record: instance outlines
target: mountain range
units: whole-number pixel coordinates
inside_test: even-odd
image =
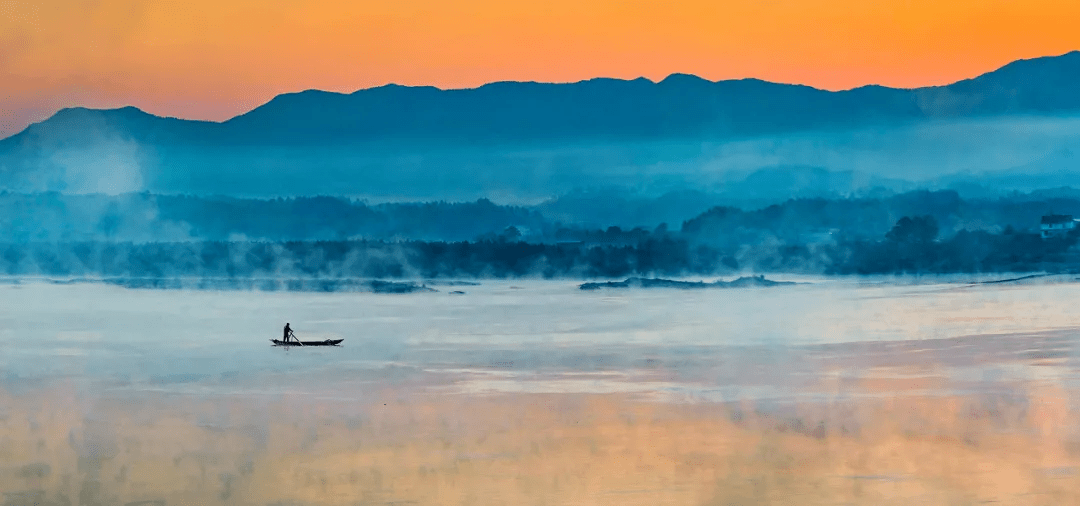
[[[0,142],[0,187],[12,191],[59,191],[73,193],[118,193],[136,191],[254,196],[333,194],[392,200],[492,198],[533,202],[589,186],[615,185],[654,195],[689,188],[721,191],[734,177],[765,168],[790,166],[841,172],[862,171],[876,178],[955,182],[958,174],[1015,174],[1059,174],[1072,168],[1071,153],[1080,148],[1080,51],[1062,55],[1016,61],[987,74],[945,86],[905,89],[869,86],[838,92],[751,79],[712,82],[692,75],[674,74],[661,81],[602,79],[563,84],[504,82],[457,90],[390,85],[344,94],[313,90],[281,95],[249,112],[220,123],[158,117],[132,107],[104,110],[69,108]]]

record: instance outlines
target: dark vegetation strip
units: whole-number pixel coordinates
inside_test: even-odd
[[[450,242],[402,241],[176,242],[126,243],[93,242],[0,244],[0,272],[10,275],[81,276],[157,278],[182,277],[334,279],[356,278],[447,279],[537,277],[587,279],[592,278],[669,277],[736,274],[743,272],[782,272],[820,274],[891,274],[1065,272],[1080,271],[1080,254],[1076,250],[1078,232],[1046,240],[1033,233],[960,232],[940,240],[930,217],[903,218],[881,239],[843,239],[826,243],[744,243],[731,246],[699,243],[668,234],[651,236],[635,243],[617,244],[555,243],[551,244],[499,240]]]

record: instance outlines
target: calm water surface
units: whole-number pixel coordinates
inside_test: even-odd
[[[92,283],[60,284],[26,279],[0,285],[0,380],[0,488],[5,506],[32,504],[158,505],[163,504],[913,504],[1063,504],[1080,501],[1080,390],[1077,386],[1080,284],[1068,281],[983,284],[898,280],[802,279],[804,284],[760,289],[580,291],[572,281],[486,281],[477,286],[440,287],[435,293],[387,294],[142,290]],[[344,347],[286,348],[270,346],[287,320],[303,340],[344,339]]]
[[[987,376],[1048,374],[1069,377],[1075,364],[1073,330],[1080,326],[1080,312],[1073,309],[1080,292],[1079,284],[892,284],[845,280],[813,280],[801,285],[760,289],[677,290],[673,289],[580,291],[574,282],[521,280],[442,289],[434,293],[394,294],[337,294],[139,290],[96,284],[55,284],[29,281],[0,287],[0,338],[9,343],[0,359],[0,371],[10,384],[64,378],[94,388],[225,392],[302,389],[303,380],[319,378],[321,392],[329,381],[413,381],[477,392],[488,390],[572,392],[629,391],[694,393],[746,387],[746,395],[762,394],[761,386],[783,387],[774,394],[789,394],[800,376],[889,365],[949,366],[955,375],[972,374],[969,368],[984,368]],[[287,320],[304,340],[346,339],[340,348],[283,349],[269,346]],[[907,353],[882,365],[873,356],[899,349]],[[276,373],[298,379],[281,385],[261,380]],[[978,335],[990,336],[966,344],[956,340]],[[903,346],[904,341],[927,341],[919,347]],[[464,296],[447,293],[460,288]]]

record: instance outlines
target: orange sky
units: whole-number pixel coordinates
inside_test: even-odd
[[[388,83],[465,88],[496,80],[574,81],[598,76],[659,79],[673,72],[693,73],[713,80],[747,77],[841,89],[872,83],[904,87],[946,83],[986,72],[1015,59],[1064,53],[1080,47],[1080,2],[1069,0],[459,0],[0,0],[0,135],[10,134],[67,106],[113,107],[131,104],[153,113],[190,118],[221,120],[251,109],[279,93],[314,88],[347,92]]]

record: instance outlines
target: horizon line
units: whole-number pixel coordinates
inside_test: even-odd
[[[1063,53],[1016,59],[994,68],[966,78],[943,84],[908,87],[896,87],[873,83],[869,83],[842,89],[828,89],[802,83],[772,81],[752,76],[715,80],[710,80],[693,73],[673,72],[658,81],[644,76],[625,78],[598,76],[572,81],[506,80],[491,81],[474,86],[452,87],[441,87],[433,85],[411,85],[392,82],[364,88],[359,88],[349,92],[343,92],[314,88],[279,93],[262,103],[250,109],[220,121],[153,114],[134,104],[101,108],[76,105],[60,108],[47,117],[39,121],[29,123],[22,129],[4,137],[0,137],[0,141],[22,134],[30,127],[46,122],[66,110],[113,111],[133,109],[145,114],[161,118],[198,122],[222,124],[245,115],[262,107],[280,97],[313,92],[345,96],[376,89],[395,87],[417,89],[432,89],[444,92],[459,91],[472,91],[495,85],[506,84],[563,85],[571,85],[603,80],[625,82],[646,81],[656,86],[677,76],[691,77],[712,84],[729,82],[754,81],[770,84],[801,87],[829,93],[841,93],[866,88],[881,88],[906,91],[929,88],[940,88],[975,79],[1001,70],[1016,63],[1038,60],[1058,58],[1075,53],[1080,53],[1080,49],[1074,49]]]

